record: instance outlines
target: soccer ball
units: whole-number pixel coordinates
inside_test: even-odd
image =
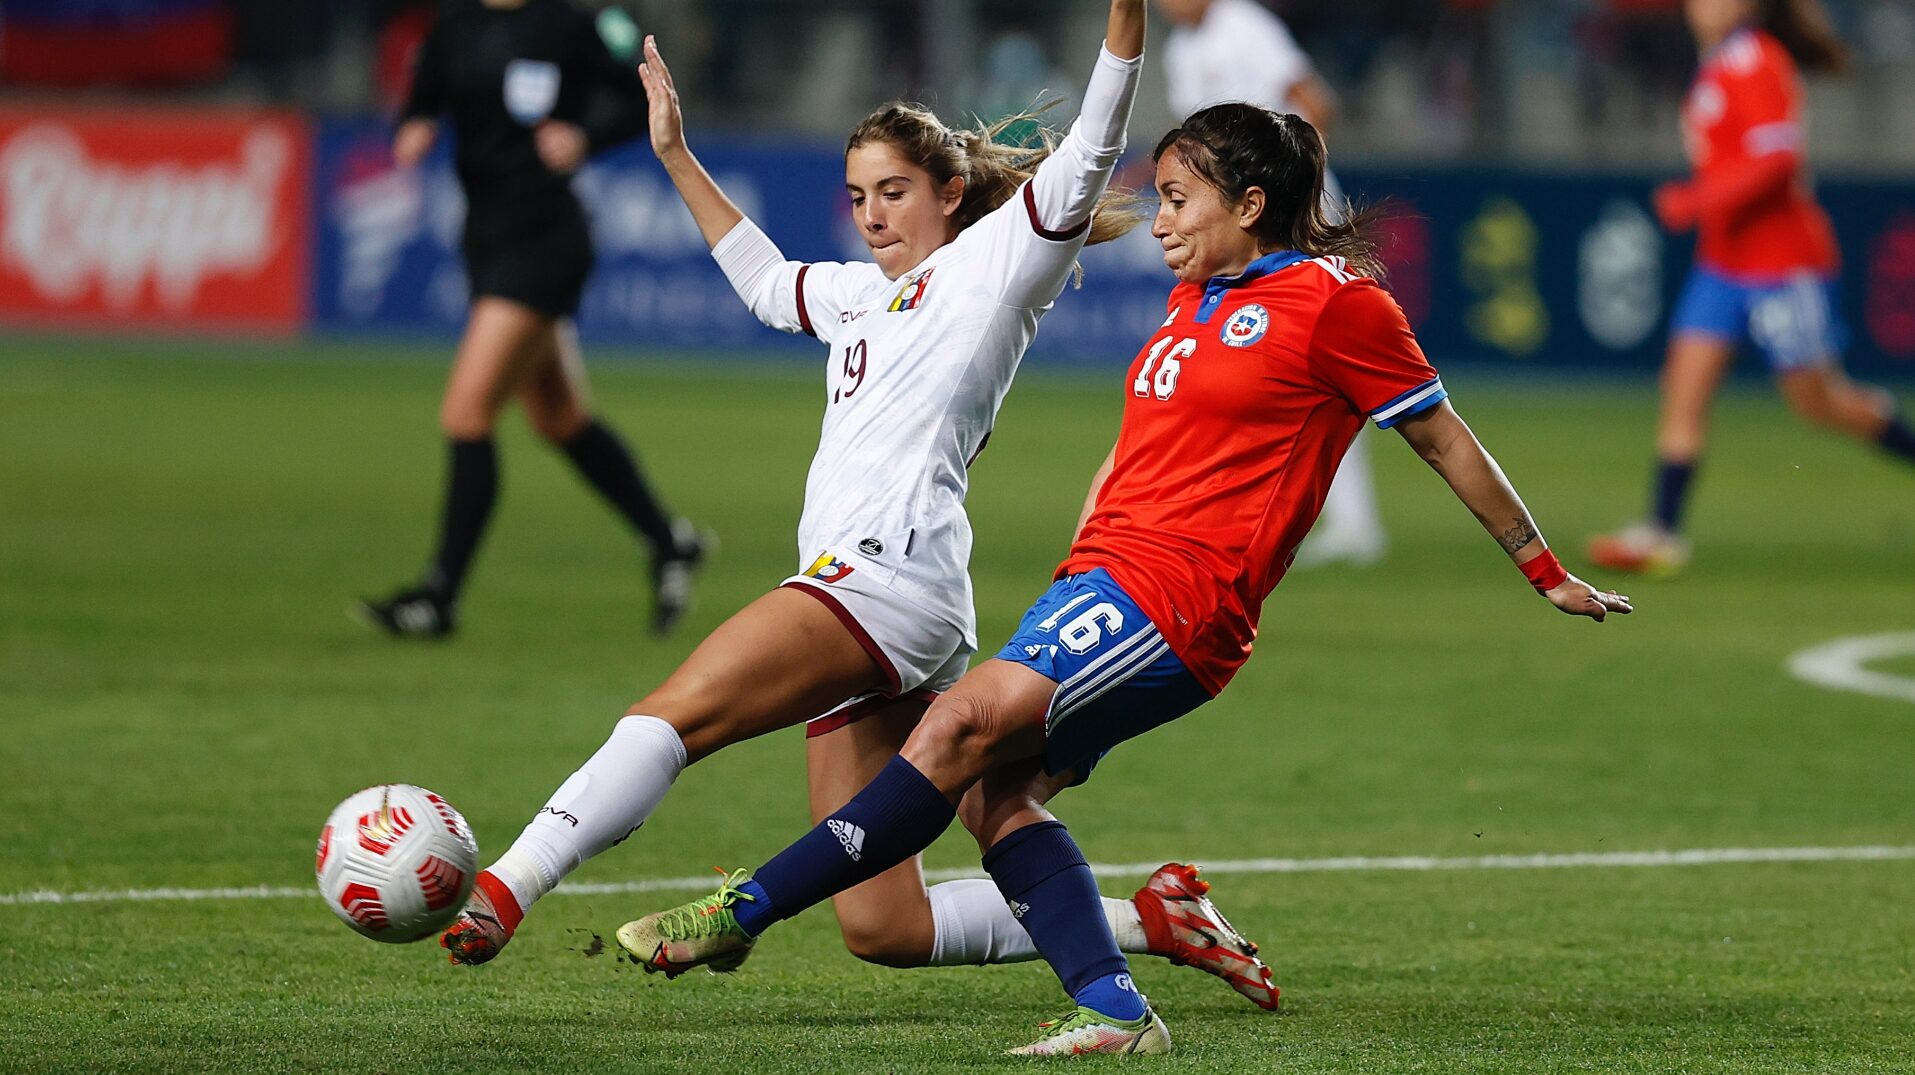
[[[413,942],[442,931],[463,909],[477,872],[477,845],[465,820],[443,797],[407,783],[369,787],[352,795],[333,810],[319,834],[315,867],[320,891],[330,909],[355,931],[380,942]]]

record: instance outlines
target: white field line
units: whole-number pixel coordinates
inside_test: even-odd
[[[1864,667],[1867,662],[1915,654],[1915,631],[1843,638],[1800,651],[1789,658],[1788,669],[1793,676],[1812,684],[1832,689],[1849,691],[1900,701],[1915,702],[1915,678],[1872,671]]]
[[[1418,856],[1242,859],[1204,862],[1206,874],[1276,874],[1330,872],[1428,872],[1432,871],[1674,867],[1746,863],[1760,863],[1915,860],[1915,846],[1850,846],[1846,847],[1716,848],[1627,852],[1550,853],[1451,857]],[[66,892],[47,890],[0,894],[0,906],[89,904],[158,901],[203,901],[312,898],[316,890],[310,886],[258,886],[227,888],[157,888]],[[562,885],[555,894],[594,895],[634,894],[661,891],[701,891],[714,886],[712,874],[618,882]],[[1140,877],[1158,868],[1160,860],[1122,864],[1092,864],[1092,870],[1098,877]],[[926,879],[932,882],[985,876],[978,870],[927,870]]]

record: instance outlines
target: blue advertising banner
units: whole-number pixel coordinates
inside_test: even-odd
[[[1365,171],[1344,175],[1345,185],[1361,199],[1390,202],[1396,211],[1387,248],[1393,286],[1426,348],[1438,360],[1487,360],[1512,364],[1653,368],[1661,362],[1669,313],[1689,274],[1694,237],[1669,237],[1660,231],[1649,209],[1653,182],[1645,177],[1444,170],[1409,172]],[[1907,374],[1915,357],[1915,185],[1839,181],[1820,184],[1819,197],[1832,215],[1845,258],[1840,313],[1849,330],[1848,366],[1862,372]]]
[[[1360,200],[1391,202],[1386,244],[1392,287],[1436,361],[1650,369],[1660,362],[1669,310],[1686,277],[1691,242],[1662,235],[1649,211],[1650,178],[1493,171],[1370,169],[1344,173],[1344,186]],[[337,121],[322,125],[317,156],[314,312],[319,330],[454,334],[462,324],[468,295],[457,247],[464,203],[444,150],[420,170],[402,171],[391,164],[387,128],[375,122]],[[580,331],[591,342],[663,348],[813,347],[810,341],[766,330],[737,302],[668,181],[642,144],[596,158],[576,182],[592,216],[598,263],[580,312]],[[1864,372],[1907,371],[1915,357],[1915,185],[1832,181],[1821,186],[1847,256],[1842,311],[1851,331],[1850,366]],[[815,143],[712,141],[700,156],[734,200],[796,260],[848,260],[865,256],[850,220],[838,151]],[[1146,226],[1120,241],[1085,251],[1083,287],[1066,291],[1047,317],[1032,352],[1033,359],[1104,366],[1126,364],[1161,318],[1170,280]]]
[[[391,162],[389,128],[376,122],[334,121],[320,127],[314,202],[317,218],[314,315],[320,331],[455,334],[463,325],[469,295],[459,245],[465,203],[444,145],[419,169],[402,170]],[[579,313],[580,333],[588,340],[625,345],[694,348],[778,345],[789,338],[761,326],[735,297],[667,178],[643,144],[632,144],[596,158],[574,181],[591,217],[597,261]],[[816,146],[762,143],[700,151],[701,159],[733,199],[792,257],[815,260],[856,258],[865,251],[850,227],[841,158]]]

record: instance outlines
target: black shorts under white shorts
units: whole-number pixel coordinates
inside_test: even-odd
[[[513,300],[554,318],[569,317],[576,313],[594,258],[588,229],[582,216],[557,220],[535,230],[519,230],[509,238],[468,231],[463,245],[472,298],[488,296]]]

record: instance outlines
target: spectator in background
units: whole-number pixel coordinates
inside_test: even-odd
[[[1337,115],[1337,99],[1278,16],[1254,0],[1158,0],[1158,5],[1173,25],[1166,47],[1165,64],[1171,108],[1182,118],[1210,104],[1242,102],[1301,117],[1327,137]],[[1297,567],[1335,561],[1364,564],[1378,560],[1386,549],[1386,538],[1378,508],[1367,448],[1359,434],[1337,472],[1318,522],[1297,556]],[[1324,196],[1326,216],[1338,223],[1346,216],[1347,202],[1333,174],[1326,173]]]
[[[645,99],[632,58],[638,33],[628,17],[608,8],[597,20],[569,0],[446,0],[419,53],[411,93],[394,140],[394,157],[403,167],[420,163],[437,138],[442,115],[449,118],[456,138],[456,166],[468,203],[463,249],[472,291],[472,306],[441,405],[440,422],[449,443],[449,462],[437,550],[422,579],[384,599],[360,603],[367,621],[396,636],[441,637],[453,631],[463,582],[493,510],[499,482],[493,427],[506,402],[518,398],[538,434],[555,446],[640,535],[651,555],[655,630],[669,630],[687,606],[692,570],[704,557],[700,538],[685,520],[674,521],[651,491],[626,444],[592,412],[572,321],[594,258],[585,216],[570,179],[591,153],[633,138],[645,131]]]

